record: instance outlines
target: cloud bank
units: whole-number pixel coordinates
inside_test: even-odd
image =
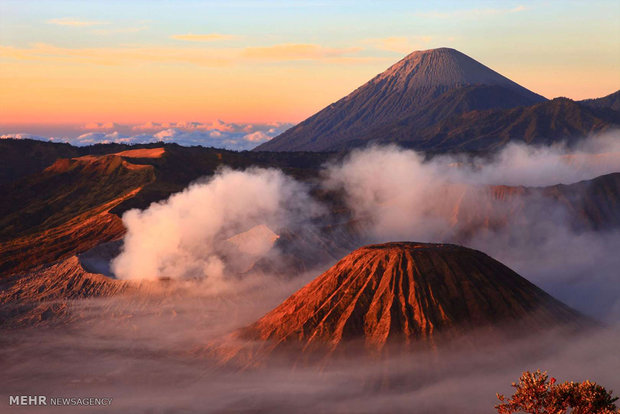
[[[175,143],[185,146],[199,146],[220,148],[240,151],[252,149],[260,144],[269,140],[290,128],[293,124],[280,122],[252,124],[248,123],[229,123],[219,120],[211,122],[147,122],[142,124],[126,125],[110,122],[95,122],[86,124],[72,131],[52,136],[24,133],[5,133],[0,135],[0,139],[33,139],[56,142],[65,142],[79,146],[107,143],[142,144],[154,142]]]
[[[194,283],[175,288],[163,288],[148,295],[79,301],[69,305],[77,316],[65,327],[16,331],[0,336],[6,375],[0,376],[0,397],[7,402],[7,396],[34,393],[38,395],[69,396],[112,396],[114,411],[139,413],[158,412],[216,413],[226,412],[245,413],[267,412],[272,413],[404,413],[419,412],[430,413],[492,413],[497,400],[494,393],[511,393],[510,383],[516,380],[523,370],[545,369],[560,381],[590,379],[616,391],[620,386],[617,370],[620,363],[616,350],[620,335],[616,330],[570,335],[551,331],[535,338],[515,338],[514,342],[500,346],[486,345],[477,349],[467,346],[467,337],[449,349],[439,348],[431,352],[417,351],[383,360],[370,360],[354,353],[335,365],[321,369],[292,365],[285,356],[267,367],[239,371],[220,366],[192,352],[233,329],[249,324],[283,299],[296,285],[263,280],[261,285],[245,285],[240,282],[235,291],[215,294]],[[65,413],[66,407],[47,407],[46,412]]]

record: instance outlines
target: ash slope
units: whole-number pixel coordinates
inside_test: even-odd
[[[0,328],[16,328],[56,323],[64,317],[69,317],[70,313],[69,309],[71,300],[87,298],[112,296],[135,290],[130,284],[101,275],[87,272],[82,266],[75,255],[67,259],[56,263],[48,267],[36,270],[26,275],[16,275],[0,280]]]
[[[475,329],[486,327],[498,333],[514,323],[535,332],[580,321],[582,317],[575,311],[558,301],[499,262],[478,251],[454,245],[397,242],[363,247],[351,253],[326,272],[297,292],[280,305],[253,324],[238,332],[241,338],[267,342],[270,351],[285,344],[299,346],[305,350],[326,349],[333,351],[353,341],[362,341],[369,349],[381,349],[387,344],[407,344],[419,340],[431,342],[439,332],[445,337],[456,337]]]
[[[324,151],[346,148],[368,130],[377,129],[406,117],[413,117],[417,127],[423,127],[456,114],[477,109],[507,108],[544,102],[545,98],[519,85],[462,53],[451,48],[440,48],[412,53],[350,94],[275,138],[257,147],[257,151],[293,151],[297,150]],[[437,107],[450,109],[437,111]],[[365,136],[364,141],[373,139]],[[434,113],[429,117],[428,112]]]

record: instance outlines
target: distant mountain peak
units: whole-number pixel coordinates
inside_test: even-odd
[[[435,86],[495,85],[500,85],[525,89],[496,72],[457,50],[448,48],[433,49],[413,52],[376,77],[373,81],[378,82],[387,79],[397,79],[396,84],[402,88],[427,88]]]
[[[495,94],[492,100],[480,100],[474,104],[466,105],[448,105],[452,108],[445,112],[439,120],[469,110],[510,107],[533,104],[545,101],[545,98],[521,86],[455,49],[444,48],[413,52],[343,98],[275,138],[259,146],[257,150],[285,151],[308,150],[332,150],[350,146],[349,143],[354,142],[353,146],[361,146],[366,142],[360,138],[368,131],[408,117],[423,114],[430,103],[444,94],[465,87],[477,86],[482,87],[496,87],[503,90]],[[427,123],[415,126],[421,128],[429,126]]]

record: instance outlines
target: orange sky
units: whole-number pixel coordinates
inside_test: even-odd
[[[3,85],[2,100],[10,103],[0,116],[1,122],[32,122],[34,117],[39,122],[86,122],[90,121],[139,122],[151,120],[188,120],[223,119],[249,122],[287,120],[299,120],[349,92],[391,62],[385,61],[381,64],[355,63],[332,65],[319,62],[307,62],[280,66],[264,62],[232,63],[221,66],[197,66],[181,64],[129,62],[124,64],[101,64],[54,61],[19,60],[3,64],[0,81]]]
[[[413,50],[445,46],[456,48],[526,87],[547,97],[565,96],[576,99],[604,96],[620,88],[620,7],[617,2],[595,1],[582,4],[495,1],[445,2],[425,6],[396,1],[361,5],[339,0],[327,5],[309,2],[291,8],[285,3],[264,4],[260,7],[232,0],[226,7],[196,1],[180,2],[173,6],[163,2],[61,2],[57,1],[31,2],[4,1],[0,8],[0,123],[29,124],[106,122],[135,123],[150,121],[203,121],[217,119],[239,122],[298,122],[342,97]]]

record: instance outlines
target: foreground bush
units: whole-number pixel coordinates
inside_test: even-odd
[[[518,384],[513,382],[512,386],[517,390],[508,401],[504,395],[496,394],[501,403],[495,406],[499,414],[527,413],[536,414],[609,414],[620,413],[615,404],[617,397],[612,397],[612,392],[597,384],[588,380],[581,383],[569,382],[557,383],[555,378],[549,379],[547,373],[539,370],[533,373],[527,371],[523,373]]]

